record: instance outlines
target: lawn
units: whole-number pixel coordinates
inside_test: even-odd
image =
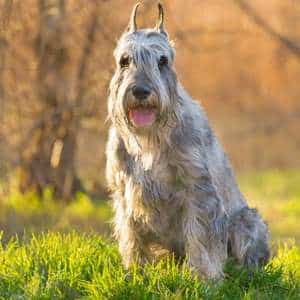
[[[300,299],[300,251],[294,246],[279,249],[278,253],[262,271],[253,271],[239,270],[229,264],[226,268],[226,276],[223,282],[213,282],[205,283],[195,278],[184,265],[180,267],[170,258],[166,259],[155,265],[148,265],[143,268],[135,267],[128,271],[122,267],[119,254],[114,244],[110,244],[97,235],[87,235],[74,232],[69,234],[49,233],[31,237],[23,243],[13,239],[5,246],[0,248],[0,299],[231,299]]]
[[[242,191],[245,195],[250,205],[257,208],[268,223],[271,233],[273,244],[277,244],[280,241],[296,240],[296,244],[300,245],[300,171],[298,170],[281,171],[277,170],[270,170],[263,172],[257,172],[249,173],[239,176],[239,181]]]
[[[79,193],[68,206],[54,199],[50,189],[45,190],[42,199],[33,194],[22,195],[16,191],[13,185],[9,190],[2,189],[0,184],[0,230],[4,230],[4,241],[8,240],[10,236],[15,234],[22,235],[25,227],[26,232],[37,232],[50,230],[55,231],[69,231],[74,229],[84,232],[95,231],[106,237],[110,235],[110,227],[109,223],[112,216],[111,208],[106,199],[93,199],[85,194]],[[291,240],[295,240],[296,244],[300,245],[300,170],[286,171],[270,170],[270,171],[241,174],[238,178],[242,192],[244,193],[251,207],[256,207],[268,223],[271,233],[272,243],[275,247],[279,241],[284,242]]]
[[[80,194],[68,205],[58,202],[53,197],[50,189],[45,191],[42,200],[33,194],[21,195],[13,187],[9,190],[0,189],[0,227],[1,233],[0,260],[0,299],[231,299],[300,299],[300,183],[300,171],[278,171],[274,170],[265,172],[240,175],[239,180],[242,189],[252,207],[257,207],[269,224],[272,238],[273,257],[269,264],[261,271],[237,269],[230,261],[226,267],[224,282],[203,282],[194,277],[184,264],[179,267],[171,258],[167,258],[156,265],[148,265],[143,268],[135,267],[128,271],[123,269],[115,243],[111,240],[109,223],[112,213],[107,201],[100,199],[92,199],[84,194]]]

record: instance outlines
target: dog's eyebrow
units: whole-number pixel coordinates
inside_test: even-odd
[[[146,47],[142,47],[135,50],[133,54],[133,58],[136,64],[144,66],[147,65],[148,62],[151,61],[153,55],[150,50]]]

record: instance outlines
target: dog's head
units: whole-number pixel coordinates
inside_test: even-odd
[[[164,12],[161,4],[158,5],[159,11],[159,16],[157,24],[153,29],[137,29],[136,16],[139,4],[137,4],[133,10],[128,27],[119,40],[114,53],[117,66],[116,71],[111,81],[110,88],[110,95],[108,108],[111,119],[117,124],[124,126],[124,124],[132,131],[136,133],[142,133],[153,129],[157,129],[168,125],[168,121],[174,114],[174,108],[177,92],[177,80],[173,64],[175,51],[169,39],[164,27]]]

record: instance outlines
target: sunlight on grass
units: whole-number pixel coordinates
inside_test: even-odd
[[[107,201],[94,199],[83,193],[79,193],[68,205],[54,198],[51,189],[46,189],[41,198],[32,193],[22,195],[13,188],[8,192],[0,194],[0,227],[3,231],[0,236],[3,242],[0,246],[0,299],[212,299],[300,299],[300,251],[297,246],[300,241],[300,171],[275,171],[248,174],[239,176],[241,188],[251,206],[257,207],[269,224],[273,242],[278,245],[277,253],[263,271],[256,270],[250,271],[239,269],[229,263],[226,268],[226,277],[223,283],[205,283],[197,279],[185,265],[180,266],[170,257],[155,265],[150,264],[142,268],[135,266],[129,272],[123,269],[118,251],[114,244],[110,244],[97,235],[72,232],[68,234],[50,232],[41,234],[47,230],[69,232],[75,229],[81,232],[95,232],[108,235],[110,231],[108,223],[112,216],[112,211]],[[30,232],[36,233],[32,238]],[[18,233],[14,239],[9,238]]]
[[[0,195],[0,226],[5,232],[6,239],[14,233],[22,234],[26,229],[27,233],[32,231],[37,232],[50,229],[53,230],[70,230],[75,229],[85,231],[93,230],[102,233],[109,234],[110,230],[109,222],[112,217],[112,211],[108,201],[101,199],[93,199],[86,194],[82,193],[78,193],[72,201],[68,204],[62,202],[54,198],[52,190],[49,188],[44,191],[42,198],[37,197],[35,194],[31,193],[24,195],[20,194],[13,185],[9,192],[2,192]],[[300,245],[300,171],[286,171],[270,170],[270,171],[242,174],[238,177],[241,189],[250,205],[257,208],[269,225],[271,233],[272,240],[275,245],[279,241],[286,241],[293,239]]]
[[[177,264],[173,258],[169,257],[156,264],[148,264],[144,268],[136,266],[127,271],[122,266],[120,256],[114,244],[108,243],[98,236],[73,232],[68,234],[50,233],[33,236],[23,242],[13,239],[7,244],[0,246],[0,299],[212,299],[299,299],[300,291],[299,263],[300,251],[296,246],[283,246],[269,264],[262,270],[255,270],[249,271],[237,268],[233,265],[227,264],[225,280],[219,283],[213,282],[206,283],[195,277],[185,264],[181,265]]]
[[[300,241],[300,233],[299,229],[300,223],[300,171],[285,171],[271,170],[260,173],[256,172],[240,176],[239,181],[241,185],[241,189],[250,205],[257,208],[261,213],[268,223],[270,228],[273,241],[282,240],[296,239],[298,244]]]
[[[292,243],[291,245],[285,244],[281,245],[278,250],[277,253],[276,258],[275,256],[270,264],[274,267],[281,268],[282,268],[284,274],[286,279],[294,278],[295,279],[299,281],[300,281],[300,253],[299,249],[296,245]]]
[[[112,211],[106,200],[93,200],[87,194],[81,193],[77,193],[75,197],[70,203],[66,203],[54,198],[51,189],[47,189],[43,192],[43,196],[39,197],[33,193],[28,193],[24,195],[12,188],[10,192],[0,196],[0,228],[4,231],[5,239],[7,239],[12,235],[18,234],[22,236],[26,232],[41,232],[49,229],[59,231],[69,231],[73,229],[84,231],[97,231],[105,235],[109,235],[109,222],[112,216]]]

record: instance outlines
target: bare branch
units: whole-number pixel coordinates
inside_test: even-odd
[[[5,30],[9,23],[11,14],[12,12],[13,4],[13,0],[6,0],[3,5],[2,16],[1,20],[2,24],[1,23],[2,30]]]
[[[77,73],[78,88],[76,97],[75,101],[76,105],[79,105],[82,100],[84,92],[84,78],[86,74],[86,71],[88,63],[88,59],[90,58],[93,46],[95,41],[98,24],[99,16],[99,7],[97,3],[97,6],[93,15],[92,20],[88,29],[87,35],[84,47],[83,48],[82,55],[79,63],[78,74]]]
[[[234,1],[240,8],[253,22],[259,26],[268,34],[273,38],[286,47],[291,53],[299,58],[300,58],[300,46],[299,46],[293,41],[292,41],[280,33],[276,31],[260,16],[256,13],[256,12],[246,1],[242,0],[234,0]]]
[[[296,111],[281,117],[277,120],[262,124],[263,123],[257,124],[249,128],[237,130],[234,130],[226,132],[226,136],[230,137],[231,139],[234,138],[238,139],[243,138],[251,138],[255,135],[259,134],[270,135],[277,133],[280,130],[282,130],[289,127],[291,122],[292,122],[299,119],[300,115],[300,111]]]

